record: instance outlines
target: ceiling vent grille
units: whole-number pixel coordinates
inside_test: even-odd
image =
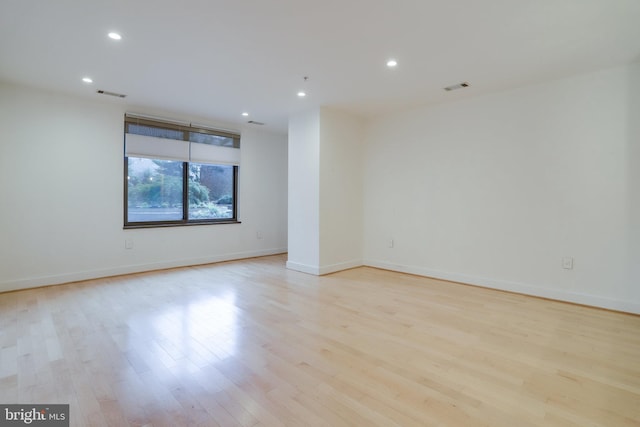
[[[124,98],[128,95],[107,91],[102,90],[98,90],[95,92],[102,95],[106,95],[120,98]]]
[[[461,83],[449,86],[444,88],[445,91],[450,91],[468,87],[470,86],[468,82],[463,82]]]
[[[261,126],[266,124],[265,123],[257,121],[251,120],[250,120],[246,123],[250,124],[259,125]]]

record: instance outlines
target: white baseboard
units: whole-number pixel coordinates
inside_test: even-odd
[[[538,286],[521,283],[441,271],[421,267],[398,264],[375,260],[364,260],[363,264],[367,266],[399,272],[434,278],[471,285],[517,293],[573,303],[631,313],[640,314],[640,304],[631,301],[619,300],[611,298],[556,289],[546,286]]]
[[[323,275],[364,265],[377,268],[456,282],[472,285],[552,299],[636,314],[640,314],[640,304],[635,302],[555,289],[550,287],[540,286],[441,271],[415,266],[405,265],[376,260],[354,260],[346,262],[323,266],[313,266],[289,261],[285,262],[288,269],[314,275]],[[11,291],[114,276],[172,268],[206,264],[287,253],[287,248],[277,248],[264,250],[233,253],[207,257],[122,266],[112,268],[89,270],[64,274],[28,278],[3,282],[0,283],[0,292]]]
[[[319,270],[320,270],[320,275],[323,275],[345,270],[358,267],[363,266],[362,260],[352,260],[344,262],[328,265],[321,266]]]
[[[321,266],[315,266],[289,261],[287,261],[286,266],[289,269],[309,274],[318,275],[322,275],[329,274],[335,272],[353,268],[358,267],[363,265],[361,260],[351,260],[351,261]]]
[[[308,274],[316,275],[320,275],[320,270],[318,266],[314,266],[290,261],[286,261],[286,268],[292,270]]]
[[[3,282],[0,283],[0,292],[11,291],[80,281],[136,273],[180,267],[208,264],[219,262],[237,260],[256,257],[287,253],[287,248],[276,248],[271,249],[232,253],[206,257],[174,260],[132,265],[120,266],[111,268],[90,270],[56,275],[35,277]]]

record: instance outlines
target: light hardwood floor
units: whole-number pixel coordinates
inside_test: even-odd
[[[492,426],[640,426],[640,317],[368,268],[358,268],[318,278],[284,269],[285,256],[262,258],[96,280],[38,289],[0,294],[0,403],[70,403],[72,426]]]

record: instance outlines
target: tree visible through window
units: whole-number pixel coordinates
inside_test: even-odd
[[[183,216],[183,163],[174,161],[128,157],[128,222],[144,222],[182,220]]]
[[[232,166],[224,165],[217,165],[197,164],[191,163],[189,166],[189,219],[202,219],[233,218],[233,207],[234,171]]]

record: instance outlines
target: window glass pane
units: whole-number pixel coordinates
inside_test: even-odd
[[[189,165],[189,219],[197,220],[208,219],[218,219],[233,218],[234,171],[234,166],[191,163]]]
[[[129,123],[128,126],[127,133],[149,136],[161,138],[173,139],[180,140],[184,140],[184,132],[182,131],[157,127]]]
[[[234,147],[234,139],[230,137],[214,135],[195,132],[189,132],[189,138],[190,142],[200,143],[204,144],[221,146],[228,147]]]
[[[183,174],[183,162],[175,161],[128,157],[128,204],[127,208],[128,222],[137,222],[181,220],[183,216],[182,208],[183,186],[182,180]]]

